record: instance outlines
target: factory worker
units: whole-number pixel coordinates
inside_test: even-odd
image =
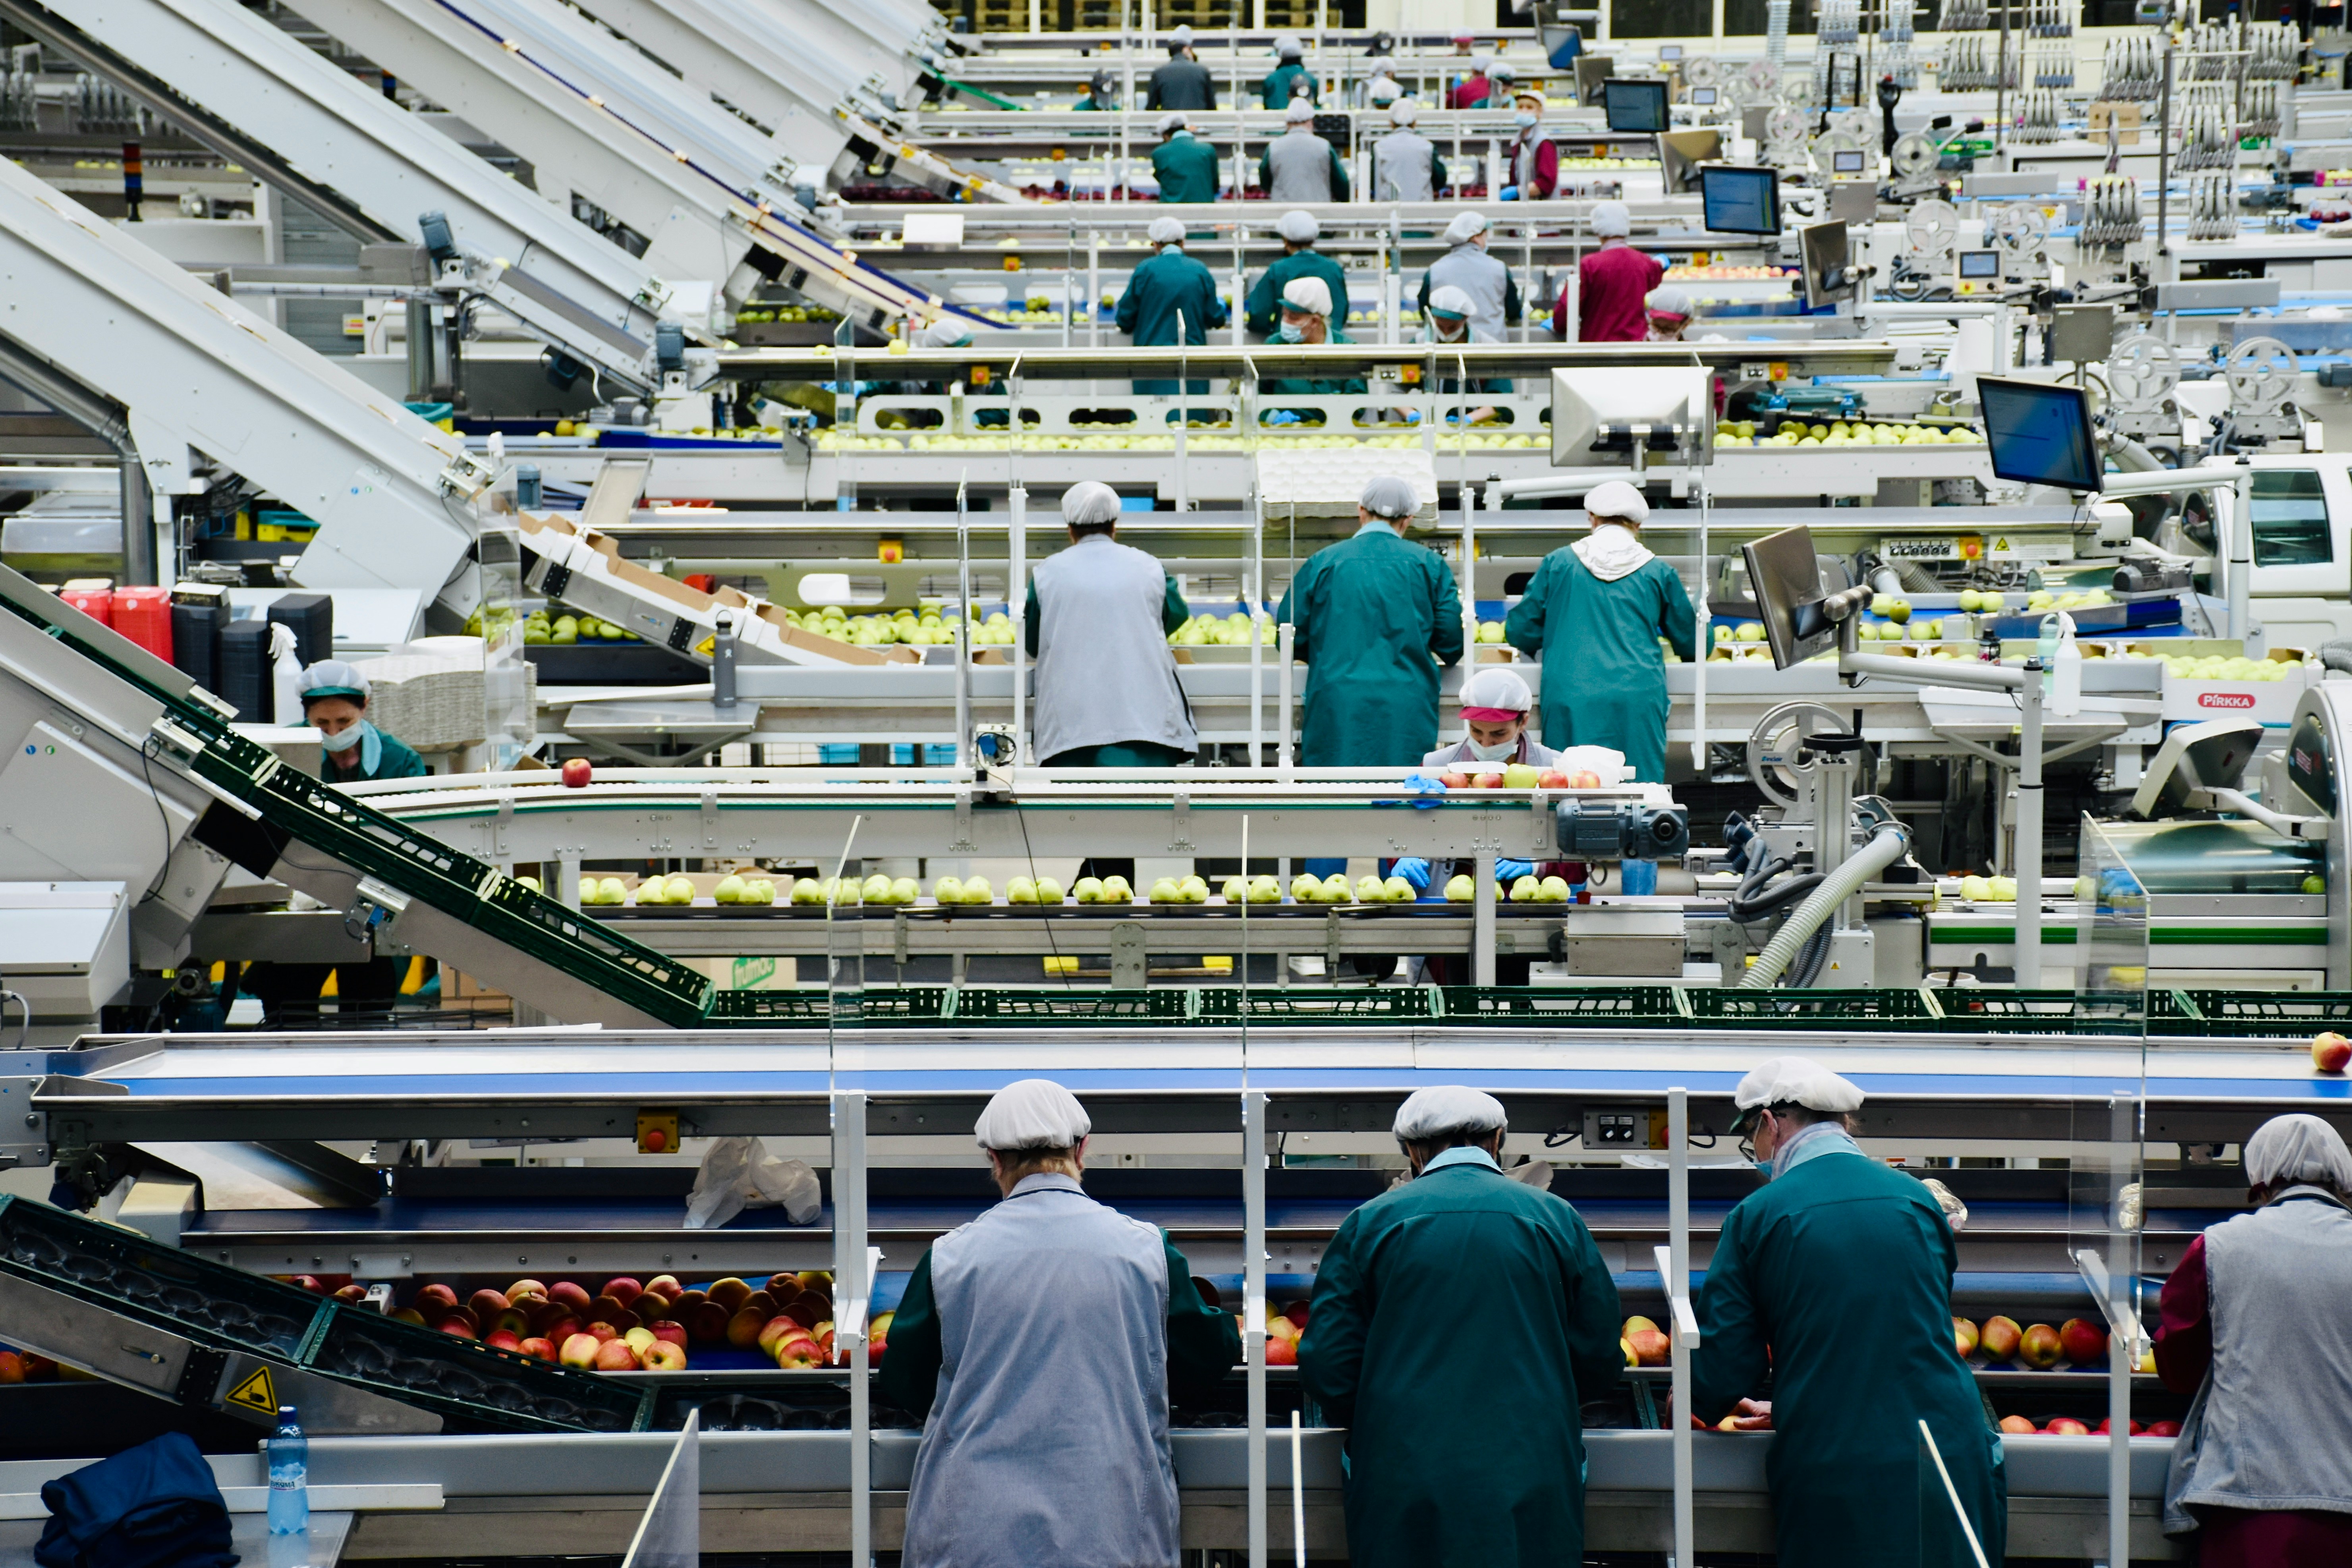
[[[1474,302],[1473,323],[1477,341],[1500,342],[1507,323],[1516,323],[1521,316],[1521,299],[1508,266],[1487,251],[1492,231],[1485,214],[1470,209],[1456,216],[1444,234],[1450,249],[1427,268],[1419,293],[1420,303],[1426,310],[1434,289],[1450,285],[1465,291]]]
[[[1347,1427],[1347,1560],[1356,1568],[1415,1568],[1436,1564],[1504,1568],[1580,1564],[1583,1560],[1585,1456],[1579,1406],[1609,1394],[1622,1375],[1618,1290],[1589,1228],[1567,1201],[1502,1173],[1505,1109],[1490,1096],[1464,1087],[1422,1089],[1403,1103],[1392,1129],[1413,1175],[1343,1219],[1322,1258],[1298,1353],[1301,1383],[1334,1424]]]
[[[936,1240],[918,1263],[892,1323],[878,1383],[882,1400],[926,1419],[908,1496],[902,1563],[908,1568],[1178,1568],[1179,1500],[1168,1436],[1170,1394],[1189,1401],[1211,1393],[1241,1355],[1234,1321],[1200,1298],[1186,1260],[1159,1228],[1127,1217],[1088,1197],[1080,1185],[1091,1120],[1066,1089],[1045,1079],[1010,1083],[989,1101],[974,1129],[1003,1201]]]
[[[1277,222],[1276,232],[1285,244],[1285,255],[1271,264],[1252,287],[1244,300],[1244,321],[1250,331],[1271,335],[1279,324],[1279,304],[1289,283],[1304,276],[1322,279],[1333,300],[1344,300],[1348,295],[1347,275],[1338,263],[1313,248],[1319,235],[1319,224],[1313,215],[1299,209],[1285,213]]]
[[[1174,217],[1165,216],[1153,220],[1148,234],[1158,253],[1135,268],[1116,308],[1116,324],[1138,347],[1205,344],[1207,329],[1225,326],[1229,319],[1226,306],[1218,294],[1215,278],[1207,267],[1185,252],[1183,225]],[[1173,379],[1136,382],[1132,388],[1139,395],[1174,395],[1179,386]],[[1206,379],[1192,381],[1190,394],[1202,396],[1209,391]]]
[[[1286,113],[1286,133],[1269,142],[1258,165],[1258,181],[1270,200],[1289,203],[1330,203],[1349,200],[1349,189],[1346,171],[1336,147],[1314,131],[1315,108],[1303,99],[1292,101]]]
[[[1515,135],[1504,149],[1507,186],[1498,194],[1503,200],[1539,201],[1551,199],[1558,187],[1559,153],[1557,146],[1540,126],[1544,100],[1539,87],[1518,88],[1513,101]]]
[[[320,778],[327,784],[425,776],[427,771],[419,754],[399,740],[378,730],[366,717],[371,692],[370,683],[352,664],[331,658],[311,664],[299,676],[299,689],[306,722],[321,731],[324,749]]]
[[[1433,776],[1450,771],[1490,769],[1517,764],[1550,769],[1559,762],[1559,753],[1527,732],[1533,696],[1524,678],[1507,666],[1485,666],[1464,680],[1457,695],[1464,725],[1462,739],[1438,746],[1422,758],[1421,772]],[[1418,891],[1425,891],[1464,868],[1455,863],[1433,864],[1421,857],[1396,859],[1387,874],[1402,877]],[[1534,862],[1498,858],[1494,874],[1507,889],[1519,877],[1535,873]]]
[[[1664,267],[1658,259],[1630,246],[1631,216],[1622,201],[1603,201],[1593,205],[1589,221],[1601,246],[1579,261],[1578,342],[1642,342],[1647,335],[1646,299],[1663,279]],[[1563,292],[1554,312],[1554,336],[1567,338],[1567,294]]]
[[[961,317],[944,315],[922,326],[916,337],[916,347],[928,350],[964,348],[971,346],[973,338],[969,323]]]
[[[1455,58],[1467,58],[1472,56],[1475,42],[1474,35],[1467,33],[1458,33],[1451,37]]]
[[[1492,62],[1485,58],[1477,58],[1472,62],[1470,75],[1456,83],[1448,92],[1447,108],[1457,110],[1480,109],[1486,106],[1495,89],[1491,77]]]
[[[1364,87],[1365,100],[1368,106],[1377,110],[1385,111],[1405,95],[1402,83],[1385,74],[1370,78]]]
[[[1295,628],[1295,657],[1308,665],[1299,761],[1309,767],[1363,766],[1410,767],[1424,755],[1438,732],[1438,666],[1453,666],[1462,656],[1464,641],[1458,594],[1453,575],[1433,551],[1402,538],[1402,529],[1419,510],[1420,500],[1410,479],[1382,475],[1367,483],[1359,500],[1360,527],[1351,538],[1318,551],[1299,566],[1277,615]]]
[[[1496,339],[1480,329],[1475,319],[1479,305],[1465,289],[1454,284],[1443,284],[1433,289],[1425,289],[1423,308],[1424,326],[1418,341],[1425,343],[1457,344],[1493,342]],[[1513,387],[1508,378],[1470,377],[1466,389],[1473,395],[1508,393]],[[1498,410],[1490,404],[1462,410],[1459,416],[1471,425],[1493,422]],[[1435,385],[1440,397],[1454,397],[1463,391],[1459,377],[1443,374]],[[1456,410],[1450,408],[1444,413],[1448,421],[1455,418]],[[1445,368],[1443,355],[1438,357],[1441,369]]]
[[[1150,110],[1214,110],[1217,103],[1213,77],[1196,57],[1191,26],[1179,25],[1171,35],[1168,47],[1169,60],[1156,68],[1150,80],[1145,108]]]
[[[1446,169],[1432,141],[1416,131],[1420,106],[1410,98],[1402,98],[1388,109],[1391,131],[1373,144],[1372,199],[1383,202],[1429,202],[1447,184]]]
[[[1939,1523],[1924,1537],[1919,1424],[1925,1421],[1989,1563],[2002,1562],[2008,1513],[2000,1448],[1968,1365],[1954,1353],[1950,1291],[1958,1248],[1944,1210],[1924,1183],[1862,1154],[1846,1120],[1864,1100],[1857,1086],[1808,1058],[1783,1056],[1763,1063],[1736,1087],[1734,1131],[1748,1141],[1768,1184],[1746,1197],[1724,1218],[1697,1308],[1702,1337],[1693,1365],[1693,1415],[1711,1425],[1731,1415],[1741,1428],[1776,1431],[1766,1462],[1781,1568],[1845,1568],[1863,1563],[1958,1565],[1971,1560],[1948,1509],[1926,1514]],[[1769,1405],[1748,1399],[1769,1378],[1774,1394]]]
[[[1647,321],[1646,340],[1652,342],[1680,342],[1696,314],[1696,305],[1688,290],[1677,284],[1664,284],[1653,289],[1645,298],[1644,306]]]
[[[1329,289],[1320,277],[1306,276],[1294,279],[1285,287],[1280,308],[1280,322],[1269,342],[1277,344],[1321,345],[1350,343],[1335,312],[1344,308],[1344,295],[1336,302]],[[1261,394],[1297,395],[1338,395],[1365,393],[1367,384],[1360,377],[1272,376],[1261,380]],[[1319,422],[1324,416],[1323,410],[1293,411],[1310,422]],[[1286,411],[1269,410],[1269,420]]]
[[[1164,203],[1202,203],[1216,201],[1221,191],[1218,158],[1213,146],[1195,139],[1184,114],[1169,112],[1157,122],[1160,141],[1151,153],[1151,164],[1159,187],[1159,200]]]
[[[1118,108],[1118,76],[1108,68],[1095,71],[1089,79],[1087,96],[1074,105],[1073,110],[1086,111],[1108,111]]]
[[[1664,784],[1668,695],[1658,639],[1664,636],[1685,661],[1696,657],[1694,611],[1679,575],[1639,542],[1648,507],[1639,489],[1621,479],[1596,486],[1584,500],[1591,533],[1547,555],[1506,622],[1506,640],[1524,652],[1543,655],[1544,743],[1556,748],[1591,743],[1622,752],[1639,781]]]
[[[2245,1141],[2242,1153],[2253,1212],[2227,1219],[2191,1240],[2162,1290],[2155,1354],[2158,1372],[2173,1393],[2195,1395],[2174,1448],[2165,1493],[2164,1531],[2175,1536],[2196,1531],[2198,1561],[2209,1565],[2352,1563],[2352,1448],[2346,1413],[2352,1401],[2352,1339],[2342,1307],[2352,1289],[2352,1158],[2336,1129],[2315,1115],[2291,1114],[2271,1119]]]
[[[1286,110],[1295,99],[1303,99],[1311,104],[1317,94],[1318,82],[1303,66],[1303,47],[1297,37],[1285,36],[1275,39],[1274,49],[1279,64],[1261,83],[1262,107],[1271,110]]]

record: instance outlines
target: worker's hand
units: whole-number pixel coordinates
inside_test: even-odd
[[[1403,788],[1414,797],[1412,803],[1416,808],[1425,810],[1433,809],[1442,804],[1448,789],[1442,780],[1416,773],[1404,781]],[[1424,861],[1423,866],[1424,882],[1416,886],[1425,886],[1426,869]]]
[[[1490,405],[1473,409],[1467,414],[1467,422],[1474,425],[1488,424],[1496,420],[1497,410]]]
[[[1769,1431],[1773,1429],[1770,1402],[1742,1398],[1738,1401],[1734,1410],[1717,1428],[1738,1432]]]
[[[1427,859],[1420,858],[1405,858],[1397,859],[1392,865],[1390,874],[1406,880],[1417,892],[1426,892],[1431,879],[1431,867]]]
[[[1532,862],[1521,860],[1497,859],[1495,868],[1497,879],[1507,886],[1517,879],[1534,874],[1535,868]]]

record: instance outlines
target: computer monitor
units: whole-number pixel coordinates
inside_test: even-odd
[[[1684,47],[1677,44],[1661,46],[1658,52],[1661,61],[1680,61],[1684,56]]]
[[[1854,297],[1856,280],[1852,274],[1849,226],[1843,219],[1805,226],[1801,232],[1802,286],[1808,310],[1818,310]]]
[[[1993,474],[2010,481],[2045,485],[2082,492],[2099,492],[2103,488],[2104,465],[2094,437],[2086,394],[2083,388],[1981,377],[1977,382]]]
[[[1998,280],[2000,275],[2000,253],[1997,250],[1961,250],[1958,257],[1958,276],[1961,281]]]
[[[1688,100],[1693,106],[1708,107],[1715,106],[1718,101],[1719,89],[1710,86],[1689,89]]]
[[[1770,168],[1709,166],[1700,171],[1705,227],[1711,232],[1771,235],[1780,232],[1777,172]]]
[[[1859,150],[1840,150],[1832,152],[1832,174],[1841,175],[1858,174],[1864,172],[1865,153]]]
[[[1664,81],[1627,79],[1607,79],[1602,84],[1602,99],[1607,128],[1612,132],[1655,134],[1668,129],[1667,91]]]
[[[1573,65],[1576,101],[1580,104],[1589,105],[1600,102],[1604,83],[1614,74],[1614,57],[1598,56],[1587,53],[1577,56]]]
[[[1721,155],[1722,133],[1714,130],[1664,132],[1658,138],[1661,158],[1661,172],[1665,195],[1678,195],[1687,192],[1697,178],[1698,166]]]
[[[1837,647],[1838,626],[1820,608],[1823,595],[1820,565],[1809,528],[1799,524],[1742,545],[1742,553],[1775,665],[1784,669]]]

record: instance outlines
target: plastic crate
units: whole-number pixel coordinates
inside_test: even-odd
[[[957,1023],[1046,1024],[1071,1025],[1187,1022],[1192,1015],[1192,994],[1186,989],[1126,990],[962,988],[956,993],[954,1013]]]
[[[646,1429],[651,1418],[653,1388],[550,1363],[392,1318],[368,1309],[338,1303],[320,1330],[306,1363],[312,1371],[415,1405],[512,1430],[624,1433]]]
[[[813,989],[772,991],[729,990],[718,992],[707,1019],[713,1026],[824,1027],[832,1020],[832,997],[825,990]],[[950,994],[946,987],[910,986],[870,989],[861,994],[858,1024],[921,1022],[945,1019],[950,1013]]]
[[[93,1221],[15,1195],[0,1196],[0,1269],[168,1331],[217,1348],[251,1352],[292,1363],[298,1361],[332,1302],[312,1292],[152,1242],[139,1233]]]
[[[1919,989],[1692,989],[1685,994],[1694,1023],[1770,1029],[1815,1029],[1854,1024],[1933,1029],[1939,1026],[1939,1016],[1932,1001]]]
[[[2195,1016],[2166,1032],[2231,1037],[2307,1037],[2323,1031],[2352,1032],[2352,992],[2248,992],[2197,989],[2183,993],[2183,998]]]
[[[1649,1026],[1688,1023],[1677,988],[1668,984],[1588,987],[1495,987],[1451,986],[1441,989],[1444,1017],[1450,1022],[1524,1022],[1571,1026]]]
[[[2139,1035],[2146,1026],[2143,1016],[2124,1003],[2104,1003],[2085,998],[2071,991],[1969,987],[1943,989],[1930,994],[1942,1016],[1939,1027],[1946,1033],[2053,1034],[2058,1035]],[[2166,993],[2150,993],[2147,1018],[2152,1021],[2157,997]]]
[[[1265,1024],[1374,1023],[1436,1018],[1439,1009],[1433,986],[1360,988],[1252,988],[1246,993],[1248,1021]],[[1200,989],[1195,1017],[1202,1023],[1231,1023],[1242,1020],[1244,993],[1238,986]]]

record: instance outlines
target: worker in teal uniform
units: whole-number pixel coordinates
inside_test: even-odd
[[[1335,302],[1348,299],[1347,277],[1340,265],[1314,248],[1319,235],[1319,224],[1313,215],[1303,210],[1291,210],[1279,218],[1276,230],[1285,245],[1285,255],[1271,264],[1251,288],[1244,302],[1245,326],[1253,332],[1272,336],[1279,324],[1279,305],[1288,283],[1303,276],[1323,279]]]
[[[1293,279],[1285,288],[1280,309],[1280,323],[1270,341],[1276,344],[1318,345],[1351,342],[1334,320],[1336,307],[1330,291],[1320,277],[1308,276]],[[1360,377],[1274,376],[1261,380],[1261,395],[1362,395],[1367,384]],[[1270,410],[1262,418],[1265,423],[1323,423],[1325,410]]]
[[[1295,627],[1295,658],[1307,665],[1300,761],[1308,767],[1414,767],[1437,740],[1439,668],[1458,662],[1465,644],[1455,579],[1433,551],[1403,539],[1401,530],[1420,510],[1420,499],[1410,480],[1399,476],[1380,476],[1367,483],[1359,500],[1360,528],[1351,538],[1317,552],[1298,569],[1278,610],[1278,620]]]
[[[1296,98],[1303,98],[1311,102],[1316,97],[1318,84],[1303,65],[1303,47],[1297,38],[1286,36],[1275,40],[1274,49],[1278,60],[1277,68],[1265,78],[1261,85],[1263,108],[1272,110],[1283,110]]]
[[[1505,1111],[1492,1097],[1464,1087],[1422,1089],[1402,1107],[1392,1128],[1414,1175],[1346,1217],[1324,1253],[1298,1352],[1300,1381],[1333,1424],[1348,1428],[1345,1503],[1349,1562],[1356,1568],[1570,1568],[1583,1561],[1585,1457],[1579,1406],[1615,1389],[1622,1374],[1619,1294],[1587,1225],[1564,1199],[1504,1174]]]
[[[425,776],[427,770],[418,753],[396,738],[382,731],[366,718],[372,688],[364,676],[346,661],[329,659],[311,664],[300,675],[299,688],[306,722],[321,731],[324,751],[320,777],[329,784]]]
[[[1205,345],[1205,330],[1224,326],[1230,318],[1209,268],[1185,253],[1183,225],[1174,217],[1155,218],[1147,232],[1158,253],[1135,268],[1115,310],[1118,330],[1129,334],[1135,346]],[[1132,388],[1138,395],[1175,395],[1179,385],[1173,379],[1135,382]],[[1203,379],[1190,382],[1189,395],[1206,395],[1209,383]]]
[[[1151,164],[1159,187],[1159,200],[1164,203],[1205,203],[1217,201],[1219,194],[1218,159],[1213,146],[1195,139],[1184,114],[1173,112],[1162,116],[1157,123],[1161,141],[1151,153]]]
[[[1584,500],[1591,534],[1548,555],[1505,623],[1506,640],[1524,652],[1543,655],[1544,743],[1549,746],[1600,745],[1622,752],[1642,782],[1664,783],[1665,734],[1669,703],[1659,638],[1664,636],[1685,661],[1696,657],[1694,610],[1676,573],[1640,542],[1639,531],[1650,510],[1638,489],[1622,480],[1609,480],[1594,488]]]
[[[1746,1197],[1724,1218],[1697,1307],[1702,1338],[1693,1366],[1693,1415],[1711,1425],[1730,1414],[1738,1426],[1776,1433],[1767,1461],[1780,1568],[1847,1568],[1866,1563],[1959,1568],[1974,1560],[1918,1436],[1924,1421],[1988,1563],[2002,1562],[2006,1537],[2006,1490],[2001,1447],[1969,1368],[1954,1351],[1950,1296],[1958,1248],[1944,1208],[1924,1183],[1865,1156],[1852,1137],[1848,1117],[1864,1100],[1857,1086],[1808,1059],[1786,1056],[1764,1063],[1737,1086],[1734,1131],[1749,1141],[1769,1184]],[[1754,1400],[1770,1378],[1771,1400]]]

